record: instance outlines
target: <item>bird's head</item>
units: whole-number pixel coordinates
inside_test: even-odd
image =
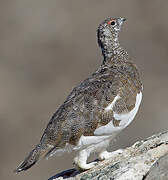
[[[106,19],[99,25],[97,32],[98,39],[98,43],[101,48],[104,48],[105,45],[112,41],[114,42],[118,41],[118,36],[124,21],[127,19],[121,17],[115,18],[116,17],[111,17]]]

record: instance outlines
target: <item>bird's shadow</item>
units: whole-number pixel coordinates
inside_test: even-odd
[[[71,177],[74,177],[79,174],[85,171],[83,170],[78,170],[74,168],[73,169],[69,169],[61,172],[49,178],[48,180],[55,180],[57,178],[62,177],[64,179]],[[90,162],[99,162],[99,160],[97,159],[96,159],[93,161]]]
[[[80,171],[79,171],[74,168],[73,169],[69,169],[61,172],[49,178],[48,180],[54,180],[56,178],[62,177],[63,179],[76,176],[76,175],[80,173]]]

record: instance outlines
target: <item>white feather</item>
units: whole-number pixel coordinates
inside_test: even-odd
[[[127,113],[119,114],[115,112],[113,112],[113,115],[116,120],[120,120],[120,123],[118,127],[116,127],[114,126],[112,121],[111,121],[107,124],[104,126],[102,126],[95,130],[94,134],[98,136],[103,135],[109,135],[111,134],[112,136],[116,136],[116,134],[122,130],[122,129],[126,127],[131,123],[135,116],[139,108],[142,98],[142,94],[141,91],[138,95],[137,93],[135,107],[129,112]],[[113,107],[115,103],[120,97],[118,94],[114,99],[112,103],[105,108],[105,111],[112,110]]]
[[[114,99],[112,103],[108,105],[105,109],[106,112],[112,109],[113,109],[113,107],[116,101],[121,98],[118,94]]]
[[[135,107],[128,113],[118,114],[114,112],[114,113],[113,115],[116,120],[120,120],[121,122],[120,121],[120,126],[125,127],[129,125],[131,123],[135,116],[139,108],[142,98],[142,94],[141,91],[138,95],[137,93]]]

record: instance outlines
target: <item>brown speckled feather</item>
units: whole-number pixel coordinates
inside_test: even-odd
[[[74,145],[76,145],[81,135],[89,136],[94,134],[95,129],[110,122],[112,119],[114,126],[118,126],[119,122],[113,118],[113,111],[104,112],[104,110],[114,99],[117,94],[119,94],[121,98],[116,103],[113,109],[114,111],[119,113],[128,112],[132,110],[135,106],[136,96],[142,89],[142,85],[139,74],[136,67],[133,63],[122,60],[122,62],[116,61],[118,62],[113,61],[110,63],[104,64],[90,77],[84,81],[71,92],[64,103],[56,112],[51,119],[45,131],[41,141],[46,141],[46,139],[55,146],[59,147],[63,147],[67,143]]]

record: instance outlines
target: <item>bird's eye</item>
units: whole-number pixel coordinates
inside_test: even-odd
[[[115,25],[115,21],[111,21],[110,25],[111,24],[113,27]]]
[[[107,23],[110,25],[114,26],[115,24],[115,20],[111,20]]]

